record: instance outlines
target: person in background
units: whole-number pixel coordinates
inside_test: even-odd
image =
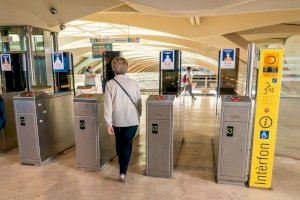
[[[116,144],[116,148],[118,159],[120,169],[119,170],[120,175],[119,179],[122,183],[126,181],[126,174],[131,156],[133,139],[136,133],[139,123],[142,110],[142,106],[141,99],[140,90],[138,87],[137,82],[129,78],[125,73],[128,68],[128,64],[127,60],[121,57],[115,57],[112,62],[112,68],[114,72],[115,77],[106,83],[104,98],[104,117],[106,121],[109,134],[115,134]]]
[[[96,79],[96,74],[93,73],[91,68],[93,67],[89,66],[88,66],[86,71],[85,74],[85,86],[94,86],[96,85],[96,81],[95,77]]]
[[[186,88],[185,86],[186,91],[188,91],[192,98],[192,100],[196,100],[196,99],[192,91],[192,79],[193,81],[192,73],[192,69],[191,67],[187,67],[186,76]]]
[[[187,91],[186,88],[186,75],[185,73],[181,80],[181,87],[183,88],[183,92],[185,96]]]

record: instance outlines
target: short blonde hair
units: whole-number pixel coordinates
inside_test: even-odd
[[[128,63],[126,59],[122,57],[117,57],[113,59],[112,62],[112,68],[115,74],[115,75],[124,74],[125,74],[128,68]]]

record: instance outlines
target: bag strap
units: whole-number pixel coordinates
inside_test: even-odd
[[[124,92],[129,98],[137,110],[139,110],[131,97],[128,93],[118,81],[114,79],[111,80],[113,80],[117,83]]]

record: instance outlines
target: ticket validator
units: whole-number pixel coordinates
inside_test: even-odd
[[[146,132],[146,175],[150,176],[163,177],[169,178],[172,177],[173,169],[174,165],[176,164],[177,158],[179,154],[183,139],[183,133],[180,121],[182,120],[180,115],[181,111],[180,98],[173,95],[152,95],[147,99],[146,106],[147,115]]]
[[[84,93],[86,94],[81,94],[75,97],[74,102],[75,123],[76,145],[76,150],[77,166],[79,169],[94,170],[98,170],[113,159],[116,155],[115,150],[115,140],[114,136],[108,134],[107,129],[106,123],[104,117],[104,101],[103,94],[92,94]]]
[[[59,69],[53,68],[53,82],[52,91],[45,91],[25,92],[14,97],[15,120],[17,131],[20,156],[20,160],[22,164],[28,164],[39,165],[74,145],[75,141],[74,132],[74,118],[73,109],[74,87],[73,62],[72,54],[67,52],[62,52],[63,63]]]
[[[104,117],[104,94],[98,94],[92,92],[88,93],[86,92],[75,97],[74,100],[75,128],[76,140],[76,152],[77,166],[79,169],[92,170],[98,170],[100,169],[114,158],[116,154],[115,149],[115,140],[114,136],[108,135],[106,123]],[[122,55],[120,51],[106,51],[102,56],[103,65],[102,84],[103,93],[105,92],[105,83],[114,78],[114,73],[112,69],[112,60],[116,57],[118,57]]]
[[[217,115],[216,134],[214,138],[214,146],[216,169],[216,178],[218,183],[227,183],[244,184],[248,181],[249,153],[250,155],[249,141],[251,136],[250,131],[251,112],[252,104],[251,100],[248,96],[244,96],[222,95],[219,103],[219,107]]]

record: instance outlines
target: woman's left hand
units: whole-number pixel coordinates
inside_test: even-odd
[[[113,126],[111,125],[107,127],[108,132],[110,135],[114,135],[115,134],[114,131]]]

